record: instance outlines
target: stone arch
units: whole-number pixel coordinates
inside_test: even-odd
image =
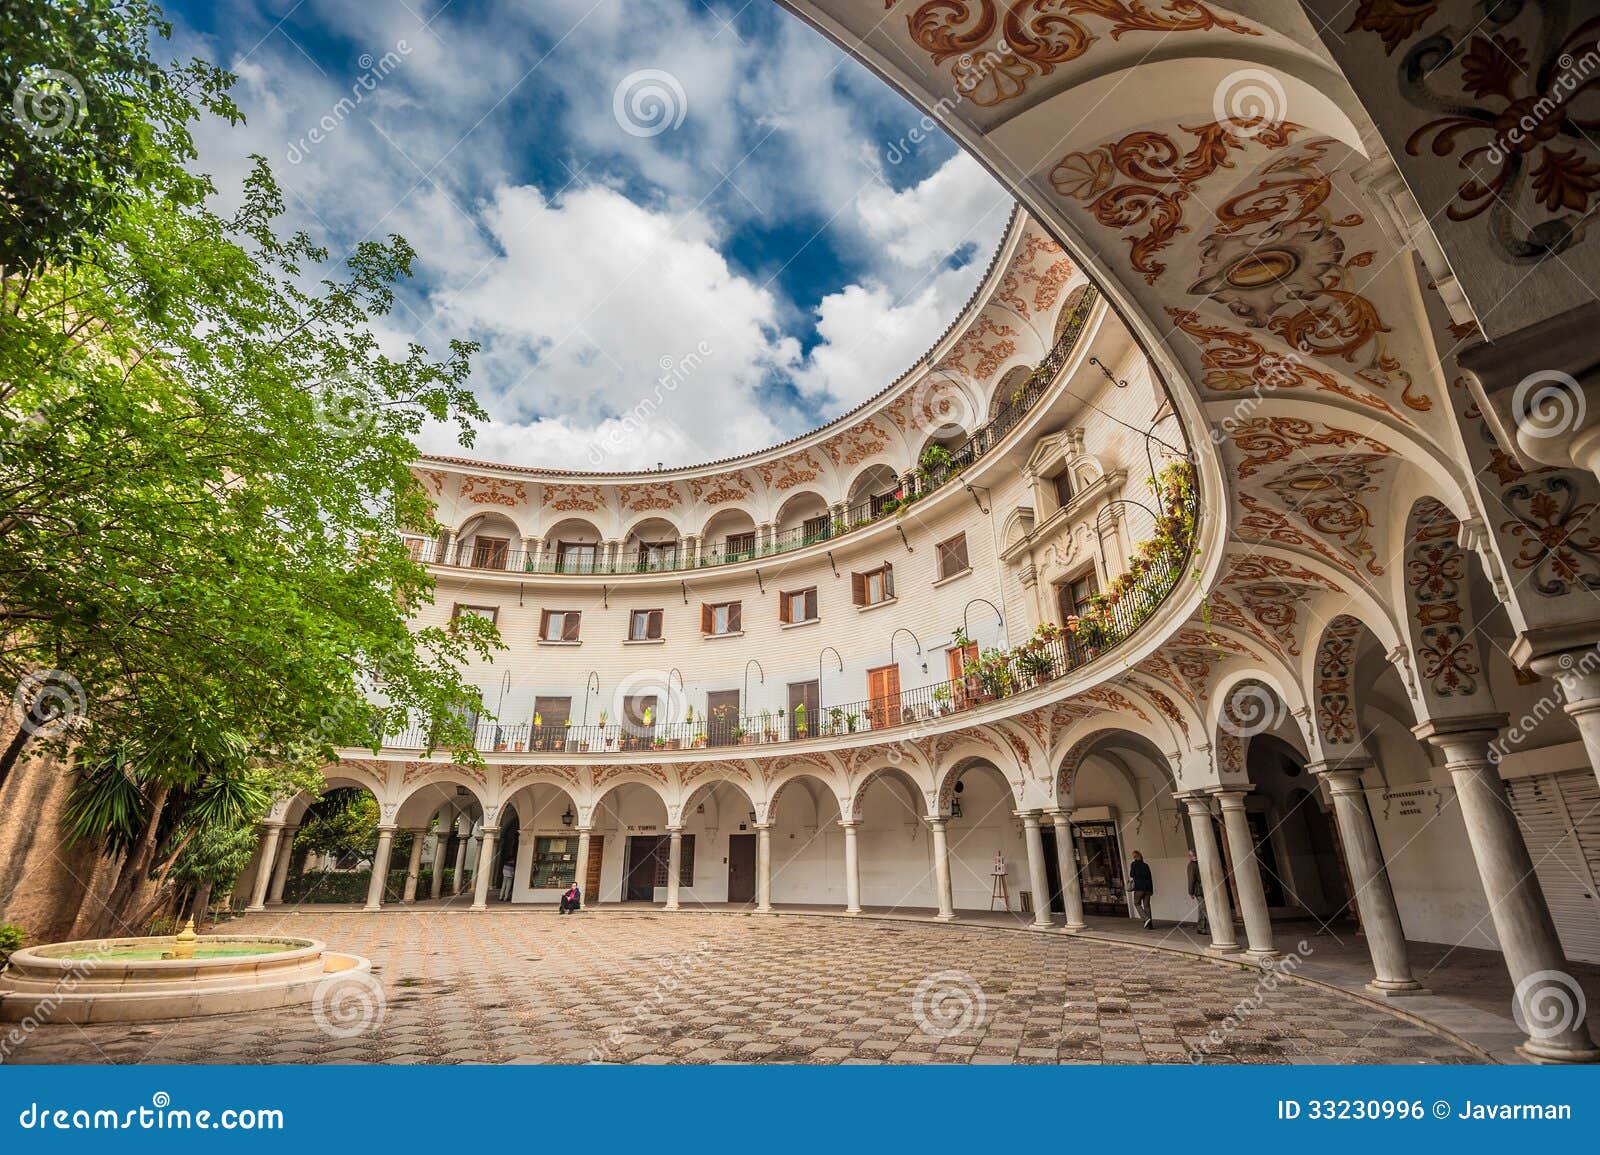
[[[707,773],[693,784],[674,806],[669,806],[669,821],[673,824],[682,823],[696,807],[715,794],[719,786],[732,788],[744,801],[749,811],[759,813],[759,807],[748,783],[725,771]]]
[[[1056,745],[1049,763],[1054,769],[1051,785],[1051,798],[1054,806],[1069,810],[1073,806],[1076,778],[1083,761],[1105,746],[1118,745],[1135,750],[1152,763],[1166,788],[1173,791],[1179,788],[1178,777],[1166,752],[1162,751],[1146,736],[1131,730],[1115,719],[1091,718],[1070,727]]]
[[[1033,371],[1033,367],[1026,364],[1019,364],[1013,366],[1000,377],[989,396],[985,412],[987,420],[993,420],[1004,407],[1011,402],[1012,396],[1026,384]]]
[[[609,817],[616,821],[620,812],[618,802],[611,797],[627,787],[641,787],[659,803],[663,816],[663,825],[667,822],[672,812],[672,804],[660,782],[643,773],[629,771],[606,778],[602,787],[598,789],[587,802],[580,798],[579,813],[579,825],[592,826],[598,818]]]
[[[912,811],[920,816],[930,813],[930,803],[936,796],[936,791],[927,775],[901,764],[888,763],[873,768],[859,778],[852,787],[847,814],[857,819],[860,818],[863,801],[867,791],[873,783],[883,780],[897,781],[903,786],[908,786],[904,795]]]
[[[1016,809],[1022,809],[1024,802],[1018,783],[1009,778],[1001,768],[989,757],[979,754],[969,754],[952,761],[938,777],[934,813],[938,816],[948,818],[952,817],[958,797],[957,786],[969,771],[985,767],[1000,778]]]
[[[468,798],[481,810],[486,826],[495,826],[499,799],[492,796],[486,781],[476,776],[467,768],[450,763],[411,763],[405,770],[394,821],[399,825],[416,824],[430,817],[446,804],[454,804],[461,808],[459,799]]]

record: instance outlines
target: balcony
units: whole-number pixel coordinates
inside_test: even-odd
[[[839,538],[892,517],[937,491],[993,451],[1049,391],[1083,333],[1099,294],[1090,287],[1074,308],[1050,353],[986,424],[976,429],[962,446],[950,453],[948,462],[920,467],[902,477],[892,490],[870,495],[829,515],[810,519],[798,527],[774,533],[764,541],[757,535],[739,534],[723,542],[692,550],[682,543],[670,548],[653,547],[648,553],[608,559],[602,550],[577,556],[557,556],[548,550],[538,555],[497,543],[485,549],[482,543],[442,548],[435,540],[408,538],[415,561],[457,568],[534,574],[613,575],[683,572],[768,558]]]
[[[1177,586],[1191,559],[1198,514],[1197,493],[1189,470],[1186,484],[1168,484],[1164,535],[1142,548],[1135,567],[1110,597],[1064,629],[1042,628],[1032,639],[1008,651],[989,650],[967,664],[960,678],[905,690],[894,695],[823,706],[812,716],[783,710],[635,723],[585,724],[546,718],[527,723],[479,722],[475,746],[479,752],[617,754],[765,746],[899,730],[926,724],[1046,685],[1108,653],[1137,632]],[[385,737],[384,746],[397,749],[432,750],[426,727],[415,727]]]

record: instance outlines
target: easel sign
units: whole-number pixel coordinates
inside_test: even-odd
[[[1009,910],[1009,898],[1007,884],[1008,867],[1003,854],[997,851],[992,869],[993,883],[991,897],[991,910],[995,910],[995,902],[999,901],[1002,910]]]

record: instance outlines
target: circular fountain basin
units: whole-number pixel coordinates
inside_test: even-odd
[[[310,1002],[331,976],[364,979],[371,966],[366,958],[328,951],[322,941],[274,936],[218,935],[197,937],[192,958],[171,958],[176,946],[173,937],[118,938],[57,943],[16,951],[0,975],[0,1021],[41,1021],[82,1023],[150,1021],[268,1009]]]

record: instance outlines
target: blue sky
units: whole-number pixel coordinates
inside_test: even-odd
[[[178,52],[204,56],[235,71],[246,127],[209,126],[201,133],[202,161],[229,198],[253,151],[266,156],[287,190],[291,225],[308,229],[338,254],[364,238],[401,233],[420,251],[419,275],[382,335],[440,348],[451,335],[482,341],[472,386],[491,416],[471,455],[518,463],[607,470],[696,463],[772,444],[827,420],[883,387],[925,351],[974,288],[1011,207],[995,184],[943,137],[909,143],[920,116],[874,77],[768,0],[282,0],[260,3],[185,1],[168,6]],[[460,453],[447,430],[428,430],[424,449]],[[688,359],[694,363],[664,389],[662,369]]]

